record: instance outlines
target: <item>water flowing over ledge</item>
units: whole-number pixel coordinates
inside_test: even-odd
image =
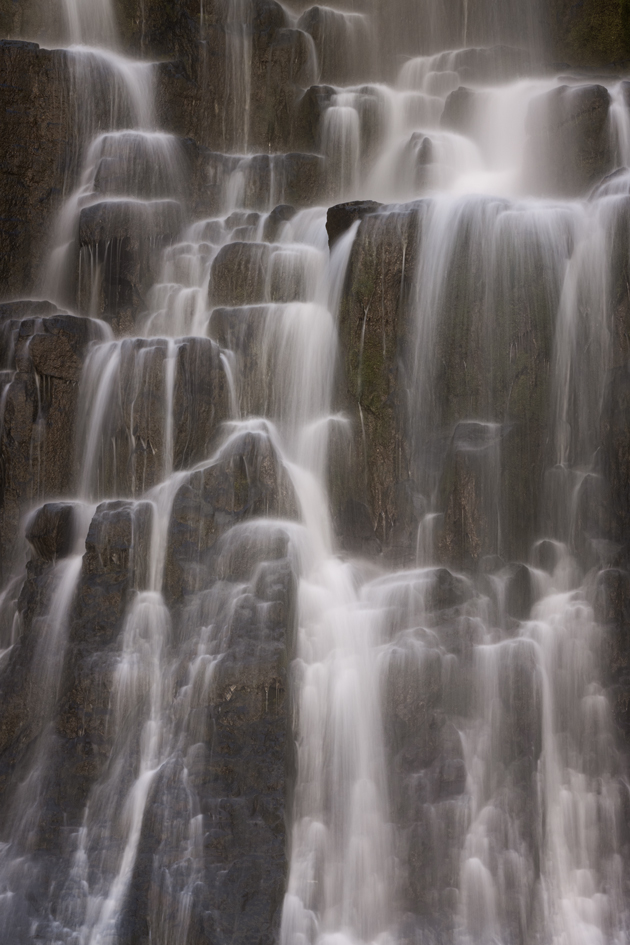
[[[264,0],[57,0],[6,11],[0,0],[0,90],[7,103],[6,228],[0,265],[6,301],[0,303],[0,941],[20,945],[624,945],[630,905],[628,836],[630,433],[630,87],[624,76],[630,53],[626,26],[601,2],[590,48],[572,7],[486,0],[349,2],[332,7]]]

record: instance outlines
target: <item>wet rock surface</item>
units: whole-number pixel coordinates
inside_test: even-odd
[[[407,340],[406,308],[422,216],[422,207],[406,210],[374,213],[370,211],[361,221],[353,247],[340,310],[340,338],[343,361],[339,397],[353,420],[353,438],[348,458],[333,466],[335,477],[330,486],[334,517],[340,534],[349,526],[348,542],[367,540],[365,513],[356,517],[348,503],[363,503],[358,508],[369,508],[374,536],[381,543],[399,547],[402,556],[408,553],[415,520],[412,498],[413,483],[406,484],[410,478],[402,427],[402,412],[397,398],[400,390],[402,351]],[[351,216],[359,220],[366,206],[348,208]]]
[[[300,0],[289,10],[274,0],[112,0],[117,52],[43,48],[68,42],[71,26],[59,3],[0,0],[0,34],[42,41],[0,40],[0,94],[4,118],[0,176],[0,339],[0,893],[0,940],[21,945],[94,936],[119,944],[270,945],[329,933],[372,942],[389,935],[404,944],[548,940],[559,903],[576,898],[601,937],[620,938],[628,892],[628,804],[623,768],[630,728],[630,374],[630,197],[622,161],[629,92],[613,78],[578,71],[630,61],[626,2],[454,4],[448,16],[412,1],[334,9]],[[68,197],[67,244],[57,303],[36,300],[59,209]],[[540,75],[529,113],[524,173],[502,163],[518,133],[519,96],[534,73]],[[543,14],[551,34],[535,55],[517,46]],[[589,840],[575,857],[559,804],[569,824],[588,822]],[[130,89],[149,100],[155,79],[155,108],[140,117]],[[571,67],[555,85],[541,58]],[[504,110],[499,125],[485,122],[494,95]],[[557,892],[558,848],[570,864]]]
[[[176,201],[154,201],[150,202],[115,200],[96,204],[82,211],[79,226],[79,247],[82,265],[78,269],[84,274],[84,281],[79,283],[79,304],[83,310],[110,323],[117,335],[132,334],[139,315],[147,311],[147,293],[157,278],[155,246],[165,246],[174,240],[181,226],[181,208]],[[95,292],[89,280],[89,275],[95,266],[101,270],[100,284]]]
[[[250,518],[263,515],[267,517],[296,518],[298,514],[293,488],[274,451],[272,444],[264,433],[245,433],[224,449],[218,459],[204,469],[189,475],[175,494],[169,532],[165,584],[168,599],[174,602],[180,601],[187,594],[198,591],[206,573],[213,573],[217,539],[230,527]]]
[[[4,307],[12,315],[21,312],[21,319],[10,318],[9,323],[13,354],[11,367],[13,371],[4,393],[4,413],[0,443],[2,462],[2,500],[0,506],[0,546],[5,574],[19,546],[19,523],[22,515],[39,497],[69,495],[76,482],[76,460],[74,448],[74,431],[77,420],[78,383],[88,346],[101,335],[98,328],[90,319],[65,314],[25,315],[25,311],[51,311],[46,303],[12,303]]]
[[[367,215],[378,211],[382,205],[374,201],[355,201],[346,204],[342,204],[329,208],[327,212],[326,225],[329,244],[331,248],[338,238],[351,227],[354,222],[362,220]]]
[[[32,43],[2,40],[0,44],[0,107],[2,111],[4,144],[0,165],[2,177],[2,201],[0,259],[0,277],[4,294],[15,295],[31,290],[43,261],[55,215],[61,206],[64,176],[71,163],[71,154],[68,143],[71,136],[71,113],[67,97],[68,69],[67,54],[62,50],[45,50]]]
[[[562,0],[553,0],[545,11],[549,28],[549,44],[552,61],[584,68],[618,66],[629,61],[630,55],[630,26],[626,7],[614,0],[604,0],[598,3],[591,0],[577,6]]]
[[[529,148],[530,173],[533,186],[545,194],[554,193],[569,196],[582,196],[614,168],[614,153],[608,130],[608,118],[611,101],[608,90],[601,85],[574,87],[562,86],[534,101],[530,107],[528,122],[530,135]]]

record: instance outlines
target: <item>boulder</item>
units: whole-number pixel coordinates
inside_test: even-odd
[[[75,537],[75,511],[73,503],[47,503],[34,514],[27,526],[26,537],[36,554],[44,561],[53,562],[60,558],[66,557],[72,550]]]

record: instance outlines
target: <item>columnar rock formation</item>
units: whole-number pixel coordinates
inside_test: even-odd
[[[481,0],[358,0],[333,7],[257,0],[0,0],[2,135],[0,198],[0,942],[15,945],[241,945],[623,942],[630,917],[627,759],[630,735],[630,87],[630,8],[625,0],[576,4]]]

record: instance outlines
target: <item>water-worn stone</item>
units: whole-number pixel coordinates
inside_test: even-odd
[[[327,209],[326,228],[328,236],[329,247],[331,248],[339,237],[350,228],[355,221],[359,221],[369,214],[378,211],[383,205],[373,201],[354,201],[337,205]]]
[[[157,109],[162,127],[184,137],[191,137],[200,144],[227,152],[259,149],[263,152],[286,150],[289,144],[296,102],[301,89],[315,81],[314,62],[308,38],[303,31],[292,28],[283,8],[273,0],[255,0],[249,6],[245,21],[235,28],[230,5],[219,0],[205,0],[202,18],[198,4],[186,2],[186,13],[180,16],[176,10],[184,5],[179,3],[174,6],[172,15],[179,17],[176,35],[179,48],[172,61],[160,64],[157,70]],[[239,84],[243,75],[250,75],[249,91]],[[243,28],[242,41],[237,35]]]
[[[531,610],[536,598],[534,583],[530,569],[524,564],[515,563],[509,565],[500,575],[505,583],[505,610],[509,616],[519,621],[526,620],[530,617]]]
[[[155,930],[182,929],[176,897],[190,881],[190,872],[182,869],[181,838],[190,828],[192,818],[199,815],[203,841],[202,856],[196,861],[188,943],[212,940],[248,943],[253,939],[269,945],[276,941],[286,880],[286,808],[293,762],[287,716],[289,700],[287,670],[294,651],[297,583],[287,556],[288,536],[281,528],[260,522],[232,529],[219,540],[220,583],[194,595],[174,626],[174,637],[187,645],[190,635],[211,622],[221,626],[222,654],[210,679],[194,684],[187,735],[189,742],[171,756],[152,783],[143,818],[137,854],[119,925],[120,941],[141,945],[150,941]],[[149,906],[159,900],[160,909]]]
[[[473,571],[485,556],[497,554],[499,549],[499,528],[497,496],[501,490],[499,485],[502,430],[500,426],[469,421],[457,424],[445,459],[440,487],[440,507],[445,511],[437,543],[437,550],[442,562]]]
[[[212,264],[211,277],[209,290],[211,301],[216,305],[246,305],[259,303],[265,301],[266,271],[270,256],[270,246],[263,243],[235,242],[226,245],[220,250]]]
[[[335,91],[331,86],[315,85],[309,87],[298,99],[295,110],[292,127],[292,136],[293,146],[308,151],[317,151],[321,146],[321,127],[324,112],[331,104]]]
[[[349,85],[362,78],[365,70],[365,61],[373,55],[373,34],[369,27],[368,18],[356,12],[350,14],[324,6],[317,5],[309,8],[299,18],[297,26],[312,38],[319,68],[319,80],[340,85]]]
[[[186,469],[207,457],[214,437],[220,425],[230,416],[229,389],[218,346],[207,338],[191,337],[178,342],[173,411],[174,444],[173,465],[175,469]]]
[[[611,688],[612,707],[616,723],[626,738],[630,737],[630,635],[628,631],[630,624],[630,575],[625,568],[614,567],[602,570],[597,576],[592,590],[595,616],[604,629],[604,644],[602,662],[605,681]]]
[[[271,211],[265,221],[263,232],[263,239],[272,243],[276,241],[282,232],[286,223],[287,223],[295,216],[296,208],[286,204],[280,204]]]
[[[409,209],[370,213],[362,219],[352,249],[339,316],[342,379],[339,385],[340,404],[352,420],[352,444],[344,464],[333,464],[329,486],[334,518],[342,541],[344,510],[349,499],[362,503],[370,509],[375,536],[383,547],[395,547],[402,558],[410,553],[417,526],[409,491],[398,487],[410,479],[400,398],[402,379],[400,366],[402,350],[408,342],[406,317],[409,288],[414,274],[422,205],[410,205]]]
[[[98,506],[89,528],[74,608],[71,616],[67,656],[60,686],[58,715],[56,721],[59,743],[56,765],[56,794],[59,810],[64,812],[65,823],[79,823],[91,787],[102,771],[110,754],[114,733],[108,723],[111,707],[112,678],[119,656],[124,617],[133,589],[146,587],[152,512],[150,504],[113,501]]]
[[[132,334],[139,315],[147,310],[146,294],[157,279],[160,257],[159,248],[172,243],[181,226],[181,207],[178,202],[170,200],[148,202],[125,200],[113,200],[95,204],[81,211],[79,227],[79,247],[81,256],[79,294],[80,309],[110,323],[116,334]],[[94,285],[91,276],[95,271],[96,276]]]
[[[26,537],[38,556],[44,561],[53,562],[68,555],[73,546],[75,535],[75,511],[73,503],[48,503],[41,507],[35,514],[27,526]]]
[[[509,214],[510,205],[484,198],[466,203],[449,240],[448,275],[435,324],[435,356],[426,365],[427,380],[421,381],[420,418],[416,423],[421,435],[414,449],[424,490],[435,488],[434,470],[439,470],[457,424],[471,417],[484,418],[486,423],[459,428],[482,433],[482,439],[456,436],[462,484],[452,509],[452,525],[456,531],[458,510],[470,500],[467,515],[472,522],[484,508],[497,510],[491,491],[500,495],[501,547],[496,544],[498,537],[497,522],[487,524],[487,539],[476,543],[476,557],[498,552],[510,559],[526,560],[537,530],[541,504],[548,420],[549,380],[554,326],[559,300],[559,286],[554,257],[543,234],[528,225],[528,218]],[[441,489],[443,511],[447,506],[451,489],[445,481]],[[449,552],[462,562],[469,552],[451,546]],[[500,456],[499,464],[485,461],[496,455],[487,449],[493,441]],[[494,248],[492,257],[486,255],[487,239]],[[553,245],[557,253],[563,249],[562,242]],[[453,486],[459,480],[446,473]]]
[[[602,419],[602,458],[603,472],[610,491],[612,537],[623,543],[627,552],[630,532],[630,364],[612,369],[609,374]]]
[[[24,317],[15,325],[13,333],[13,374],[5,392],[3,422],[0,435],[1,474],[0,505],[0,559],[5,574],[14,562],[13,557],[19,545],[19,520],[26,508],[36,499],[70,494],[76,480],[76,461],[74,449],[74,434],[77,410],[78,382],[89,343],[101,336],[98,325],[90,319],[59,313],[54,315]]]
[[[208,826],[205,845],[208,909],[203,922],[206,931],[245,945],[254,937],[268,945],[277,940],[286,881],[286,806],[290,791],[292,753],[288,739],[287,717],[289,697],[287,669],[294,649],[296,582],[287,559],[263,565],[264,571],[253,586],[255,596],[244,595],[239,601],[231,627],[229,648],[217,671],[212,708],[214,727],[212,754],[204,801],[205,820]]]
[[[71,109],[66,92],[68,81],[68,58],[65,51],[40,49],[36,44],[1,40],[0,45],[0,111],[2,115],[3,145],[0,160],[2,207],[0,218],[0,282],[3,294],[17,296],[32,290],[42,265],[51,228],[63,198],[63,181],[71,166]]]
[[[579,196],[585,194],[605,175],[614,169],[614,143],[609,122],[611,98],[607,88],[597,85],[561,86],[541,95],[530,104],[527,120],[528,139],[526,161],[530,186],[538,193],[568,196]]]
[[[229,528],[249,518],[261,516],[298,519],[297,502],[291,482],[265,431],[254,432],[244,432],[231,439],[223,446],[214,460],[203,469],[190,473],[179,488],[174,498],[169,528],[165,578],[165,593],[169,602],[181,602],[184,596],[198,591],[214,572],[216,555],[220,550],[216,542]]]
[[[12,370],[15,364],[15,349],[18,342],[20,326],[22,320],[29,317],[47,316],[59,313],[59,306],[47,301],[16,300],[0,304],[0,368],[4,370]]]

